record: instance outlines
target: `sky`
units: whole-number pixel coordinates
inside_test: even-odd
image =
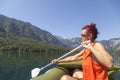
[[[113,38],[120,38],[120,0],[0,0],[0,14],[5,15],[5,16],[26,22],[29,22],[39,28],[47,31],[54,35],[56,35],[66,39],[67,38],[71,38],[80,37],[81,33],[81,30],[83,26],[93,23],[95,23],[98,30],[100,34],[98,36],[98,40],[107,40]]]

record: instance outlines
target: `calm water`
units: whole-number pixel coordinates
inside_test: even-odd
[[[57,54],[55,53],[51,54],[47,53],[43,54],[33,53],[15,53],[11,52],[13,53],[0,53],[0,80],[29,80],[31,77],[31,70],[37,67],[39,68],[44,66],[49,63],[50,63],[51,60],[59,57],[64,54]],[[42,73],[41,71],[41,75],[43,73],[48,69],[46,67],[46,70],[45,69]]]
[[[51,60],[59,57],[63,55],[64,54],[57,53],[59,54],[55,53],[44,53],[38,54],[40,53],[17,53],[13,52],[9,53],[1,53],[0,51],[0,80],[30,80],[31,76],[31,70],[35,68],[40,68],[44,66],[49,63],[50,63]],[[115,63],[118,65],[120,65],[120,59],[115,57]],[[43,73],[52,67],[53,66],[51,66],[47,68],[41,72],[39,73],[41,74]]]

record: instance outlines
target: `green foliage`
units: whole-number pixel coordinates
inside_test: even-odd
[[[60,52],[65,51],[67,50],[58,46],[53,45],[45,43],[38,42],[34,40],[29,40],[25,38],[14,36],[8,35],[7,37],[4,35],[3,34],[1,38],[0,36],[0,51],[7,52],[9,51],[23,53],[28,52],[31,53],[29,52],[41,53],[45,53],[47,52],[52,53],[56,53],[54,52],[58,53],[62,53]]]
[[[62,46],[64,45],[60,43],[53,35],[46,31],[40,29],[34,26],[27,22],[25,22],[11,18],[9,18],[3,15],[0,15],[0,51],[7,52],[9,51],[22,53],[29,52],[36,52],[40,53],[51,52],[49,53],[58,52],[64,51],[66,50],[58,46]]]

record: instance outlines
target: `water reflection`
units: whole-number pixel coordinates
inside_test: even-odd
[[[65,53],[34,53],[36,52],[32,53],[20,53],[10,52],[4,53],[0,52],[0,80],[30,80],[31,76],[31,70],[35,68],[40,68],[51,62],[52,59],[58,58],[64,54]],[[44,69],[46,70],[43,70],[39,73],[42,74],[52,67],[56,66],[54,65],[51,66]],[[115,56],[115,64],[119,65],[120,63],[118,62],[117,62],[118,60]]]
[[[53,53],[49,54],[49,53],[42,54],[36,53],[12,53],[14,52],[10,53],[2,53],[1,51],[0,56],[0,80],[29,80],[31,77],[31,70],[37,67],[39,67],[39,68],[44,66],[49,63],[50,63],[51,60],[55,58],[57,58],[62,55],[64,54]],[[48,68],[46,68],[46,70],[42,71],[41,74],[44,73],[47,69],[52,68],[50,67]]]

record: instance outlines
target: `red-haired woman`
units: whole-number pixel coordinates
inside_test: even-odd
[[[52,63],[68,62],[73,61],[82,60],[82,69],[83,69],[82,71],[78,69],[75,69],[73,75],[74,76],[64,75],[62,76],[60,80],[108,80],[108,78],[107,69],[112,67],[113,65],[113,59],[111,55],[109,53],[105,48],[104,45],[99,42],[96,42],[95,40],[97,37],[98,32],[96,26],[97,25],[92,23],[89,25],[87,25],[82,28],[81,39],[82,39],[82,43],[81,43],[84,48],[84,49],[77,54],[73,56],[70,56],[64,59],[60,60],[53,60]],[[87,42],[89,40],[91,41],[88,45]]]

